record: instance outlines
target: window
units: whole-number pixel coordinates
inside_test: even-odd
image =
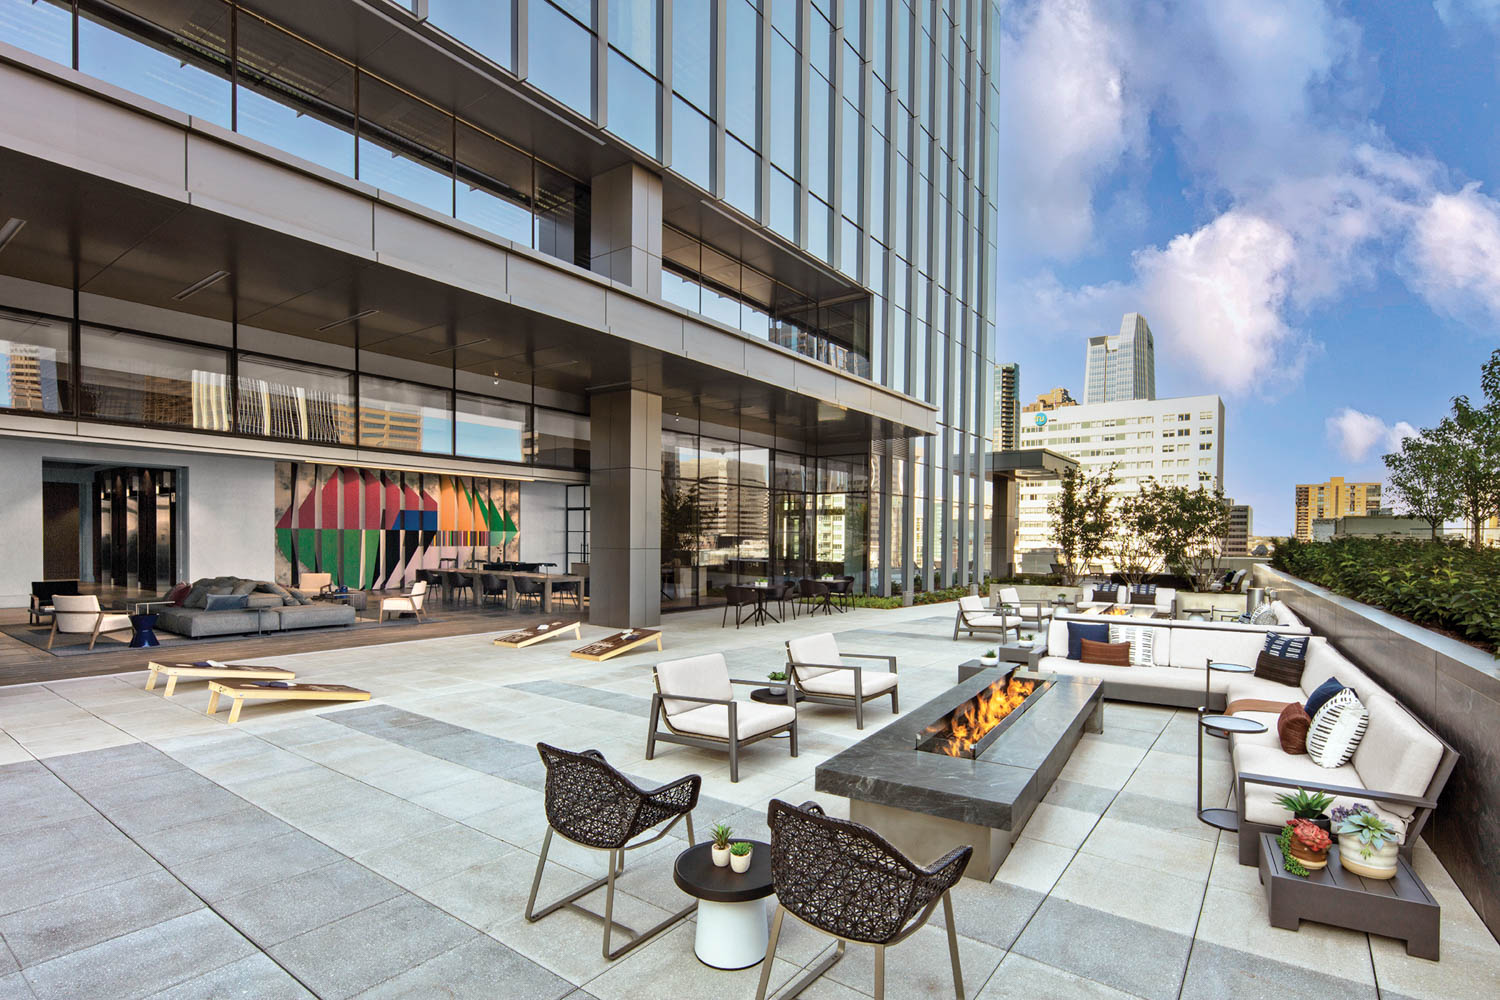
[[[219,0],[186,0],[163,9],[154,23],[143,18],[125,15],[108,5],[89,5],[81,11],[78,26],[78,58],[80,71],[228,129],[231,125],[228,56],[223,44],[230,38],[230,7]]]
[[[456,192],[456,217],[524,246],[533,245],[533,164],[531,156],[461,121],[457,127],[458,149],[458,182]]]
[[[456,454],[502,461],[522,462],[525,458],[524,447],[528,424],[528,408],[525,404],[460,394],[456,398]]]
[[[798,106],[798,56],[792,44],[778,32],[771,34],[770,125],[769,155],[773,163],[791,175],[797,171],[799,111]]]
[[[70,9],[49,3],[35,3],[30,0],[4,0],[0,5],[0,37],[9,43],[65,66],[72,66],[72,17]]]
[[[101,327],[85,326],[81,329],[80,360],[81,399],[80,416],[111,421],[218,431],[230,430],[227,353],[220,349],[166,341]]]
[[[445,454],[452,454],[452,415],[450,393],[446,390],[361,375],[360,379],[359,446]]]
[[[589,468],[590,436],[589,417],[556,411],[538,408],[534,412],[535,428],[532,437],[531,458],[536,464],[585,469]]]
[[[0,309],[0,408],[45,413],[71,413],[70,384],[70,323],[63,319]]]
[[[355,175],[354,102],[354,70],[350,65],[253,16],[243,13],[237,20],[238,79],[236,128],[241,133],[348,176]]]
[[[678,96],[673,97],[671,169],[706,190],[713,189],[712,164],[712,125],[711,120]]]
[[[654,76],[658,70],[657,42],[659,18],[659,0],[609,0],[609,44]],[[611,74],[611,87],[613,84],[613,68]]]
[[[678,3],[673,4],[672,82],[674,90],[700,110],[712,108],[711,85],[711,62],[713,46],[712,11],[714,5],[706,2],[692,3]]]
[[[514,69],[512,26],[513,13],[511,0],[427,0],[427,21],[507,69]]]
[[[660,86],[654,78],[625,56],[611,48],[609,55],[608,106],[608,126],[610,131],[642,151],[655,158],[660,156],[658,136],[658,111],[660,100]]]
[[[452,154],[453,120],[449,115],[370,75],[361,73],[359,83],[360,127],[358,173],[360,179],[446,215],[453,215],[454,195]]]
[[[548,0],[533,0],[528,9],[528,64],[529,82],[588,118],[594,118],[594,37],[591,29],[564,13]],[[575,3],[565,5],[581,12],[590,5]],[[584,19],[592,23],[585,12]]]
[[[759,148],[759,107],[760,14],[745,0],[727,0],[727,13],[725,67],[725,126],[744,142],[753,147]]]
[[[759,218],[758,191],[759,155],[732,136],[725,136],[725,177],[723,197],[730,204],[752,218]]]
[[[236,429],[243,434],[327,444],[355,444],[354,401],[349,374],[319,367],[274,360],[242,357],[237,366]]]

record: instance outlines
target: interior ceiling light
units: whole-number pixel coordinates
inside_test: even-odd
[[[171,297],[175,300],[184,300],[198,293],[220,281],[231,273],[226,270],[216,270],[183,289]]]
[[[490,338],[486,337],[482,337],[477,339],[467,342],[429,352],[427,356],[433,356],[445,353],[454,352],[458,350],[474,346],[483,343],[488,342]]]
[[[0,251],[6,247],[26,224],[26,220],[13,217],[0,226]]]
[[[357,321],[379,313],[380,309],[367,309],[341,319],[328,323],[316,328],[316,332],[324,332],[342,325]]]

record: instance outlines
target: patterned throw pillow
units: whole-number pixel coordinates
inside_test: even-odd
[[[1110,644],[1127,643],[1130,648],[1130,664],[1137,666],[1155,666],[1154,649],[1156,630],[1152,628],[1133,626],[1109,625],[1109,640]]]
[[[1311,719],[1300,704],[1290,703],[1280,712],[1277,728],[1279,741],[1283,752],[1292,755],[1303,755],[1307,753],[1307,735],[1311,725]]]
[[[1156,584],[1137,584],[1131,586],[1129,590],[1129,603],[1133,605],[1155,605]]]
[[[1277,624],[1276,614],[1273,607],[1268,603],[1261,603],[1251,612],[1250,623],[1257,625],[1273,625]]]
[[[1368,723],[1368,712],[1352,691],[1346,688],[1333,696],[1314,716],[1306,738],[1307,752],[1314,762],[1323,768],[1336,768],[1348,762],[1352,757],[1366,731]]]
[[[1083,639],[1081,643],[1081,660],[1086,663],[1105,665],[1131,666],[1131,647],[1129,643],[1106,643]]]
[[[1283,684],[1295,686],[1300,685],[1305,665],[1307,638],[1268,634],[1256,663],[1255,676]]]
[[[1303,710],[1310,716],[1315,716],[1327,701],[1345,687],[1336,677],[1329,677],[1316,689],[1309,696]]]

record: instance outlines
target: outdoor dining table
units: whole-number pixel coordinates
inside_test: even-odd
[[[756,584],[745,587],[754,593],[756,598],[756,606],[749,619],[752,624],[764,624],[769,620],[780,624],[780,619],[770,612],[767,607],[767,601],[776,599],[782,592],[785,587],[781,584]]]
[[[824,584],[829,588],[830,596],[836,595],[847,600],[851,591],[852,581],[842,577],[835,578],[821,578],[817,581]],[[847,610],[847,606],[839,602],[830,602],[830,606],[841,613]]]
[[[482,578],[487,575],[506,579],[505,607],[509,610],[515,610],[517,606],[517,590],[515,584],[516,579],[533,580],[542,583],[542,613],[549,613],[553,612],[553,585],[560,583],[579,583],[582,590],[582,585],[587,579],[585,575],[519,572],[496,570],[475,569],[469,572],[474,581],[473,590],[476,601],[482,592]]]

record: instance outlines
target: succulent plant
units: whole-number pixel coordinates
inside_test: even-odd
[[[733,843],[729,848],[730,854],[739,857],[743,857],[752,853],[752,844],[743,841]]]
[[[1339,832],[1338,828],[1350,816],[1361,813],[1373,813],[1372,809],[1365,804],[1357,802],[1346,806],[1336,806],[1329,813],[1331,824],[1335,832]]]
[[[787,672],[780,670],[768,672],[768,679],[774,682],[785,682],[787,679]]]
[[[1362,858],[1368,859],[1388,843],[1396,842],[1397,836],[1394,825],[1386,821],[1369,809],[1357,812],[1351,812],[1343,818],[1336,828],[1341,837],[1357,838],[1360,845],[1359,852]]]
[[[733,831],[728,825],[720,823],[714,825],[711,829],[711,836],[713,846],[720,849],[729,848]]]
[[[1333,802],[1333,798],[1320,792],[1309,792],[1300,788],[1294,793],[1281,793],[1276,798],[1277,802],[1293,814],[1294,818],[1311,820],[1322,816]]]
[[[1311,821],[1304,819],[1295,819],[1290,822],[1293,837],[1304,847],[1314,852],[1327,850],[1332,844],[1332,840],[1328,832]]]

